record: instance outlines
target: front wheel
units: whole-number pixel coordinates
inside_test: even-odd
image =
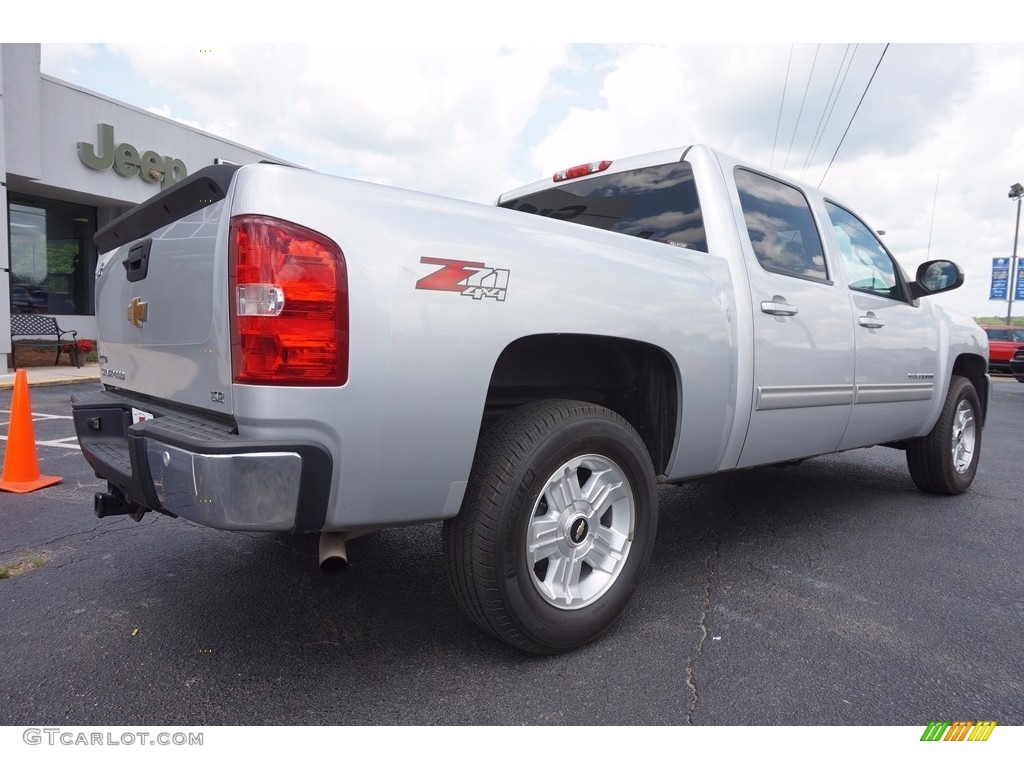
[[[976,390],[968,378],[954,375],[951,379],[946,399],[937,423],[927,436],[911,441],[907,448],[907,461],[911,476],[918,488],[927,492],[951,495],[963,493],[972,483],[976,473],[980,456],[982,431],[980,402]]]
[[[460,515],[444,523],[444,535],[450,584],[462,608],[481,628],[515,647],[534,653],[559,653],[582,646],[603,634],[622,613],[650,557],[655,537],[657,504],[652,465],[644,444],[631,426],[615,413],[590,403],[550,399],[522,406],[489,428],[482,437]]]

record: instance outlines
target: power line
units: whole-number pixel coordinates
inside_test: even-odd
[[[940,174],[937,174],[936,181],[935,190],[933,198],[933,204],[930,227],[929,230],[928,244],[926,254],[926,261],[930,256],[930,250],[934,225],[935,215],[937,200],[937,195],[939,187]]]
[[[820,49],[820,43],[816,48],[810,71],[808,77],[800,107],[798,113],[786,158],[783,166],[784,170],[788,166],[788,162],[799,125],[809,89],[813,76]]]
[[[890,44],[887,43],[881,54],[872,74],[856,107],[831,159],[818,185],[822,185],[844,141],[864,99],[876,75]]]
[[[773,167],[775,151],[777,144],[783,111],[793,55],[793,51],[795,46],[791,44],[787,69],[782,96],[780,103],[779,112],[770,163],[769,167]]]
[[[843,57],[837,70],[833,84],[814,137],[801,173],[804,174],[809,168],[817,151],[843,89],[858,48],[859,44],[854,45],[852,54],[850,54],[850,45],[847,44]]]

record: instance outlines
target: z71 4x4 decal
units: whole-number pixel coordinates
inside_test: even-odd
[[[474,262],[423,257],[419,263],[440,266],[441,268],[418,280],[415,289],[457,292],[477,300],[491,298],[501,302],[505,300],[509,277],[509,270],[491,268],[480,262]]]

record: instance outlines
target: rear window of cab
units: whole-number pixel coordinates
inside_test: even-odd
[[[500,207],[516,210],[670,244],[680,247],[707,252],[707,244],[703,220],[691,166],[687,161],[673,163],[610,174],[602,174],[566,183],[542,191],[503,202]]]

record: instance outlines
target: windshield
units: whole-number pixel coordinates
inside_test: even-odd
[[[1000,341],[1009,341],[1024,344],[1024,327],[1020,328],[985,328],[988,339]]]

